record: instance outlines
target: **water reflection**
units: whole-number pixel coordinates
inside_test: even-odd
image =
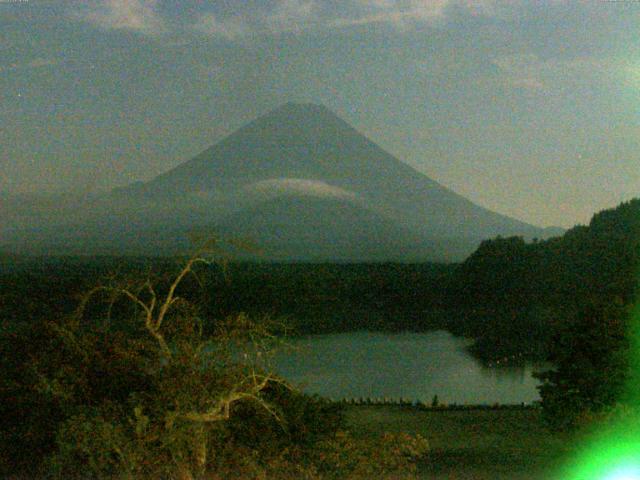
[[[392,334],[363,332],[312,336],[296,339],[291,342],[296,350],[279,353],[274,360],[274,367],[283,376],[306,391],[333,398],[405,398],[429,403],[436,394],[441,403],[474,404],[483,403],[529,403],[539,399],[536,387],[538,381],[531,376],[532,371],[539,370],[531,365],[517,367],[491,368],[484,367],[465,351],[466,340],[454,337],[445,330],[425,333],[410,333]]]

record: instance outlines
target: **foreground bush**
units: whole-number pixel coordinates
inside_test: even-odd
[[[356,442],[344,431],[339,407],[299,393],[269,370],[269,357],[280,344],[267,323],[254,321],[241,314],[207,326],[208,336],[196,305],[182,297],[183,283],[195,277],[194,266],[208,261],[194,256],[173,278],[156,281],[114,281],[96,287],[83,298],[77,316],[35,324],[23,331],[1,338],[3,378],[0,393],[2,434],[0,442],[3,474],[24,471],[30,476],[62,478],[213,478],[355,478],[411,475],[417,458],[426,451],[426,443],[420,438],[389,436],[369,442]]]
[[[553,369],[536,375],[542,382],[539,389],[542,400],[543,412],[549,425],[555,429],[571,429],[588,424],[592,418],[599,418],[622,400],[623,388],[628,377],[629,361],[629,340],[628,335],[630,313],[628,308],[621,305],[592,303],[585,305],[572,323],[556,334],[551,350],[550,362],[554,365]]]

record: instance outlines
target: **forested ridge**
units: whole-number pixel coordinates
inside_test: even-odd
[[[553,334],[564,325],[573,322],[582,306],[589,303],[626,305],[633,301],[638,290],[638,268],[640,264],[640,199],[635,199],[594,215],[588,226],[576,226],[560,237],[527,243],[520,237],[500,238],[484,241],[474,253],[454,270],[449,290],[456,305],[450,304],[455,312],[448,327],[455,332],[472,336],[478,339],[475,349],[483,357],[490,358],[503,353],[507,356],[522,352],[534,356],[546,357],[546,345]]]
[[[562,236],[542,241],[525,242],[521,237],[496,238],[484,241],[470,257],[460,264],[415,264],[393,263],[352,264],[306,263],[230,263],[209,268],[201,275],[205,285],[207,315],[217,318],[241,312],[283,320],[294,334],[323,333],[359,330],[423,330],[442,328],[477,339],[474,351],[488,362],[500,358],[546,358],[545,346],[551,335],[562,325],[570,322],[583,303],[590,302],[629,304],[637,291],[640,235],[640,198],[594,215],[588,226],[575,226]],[[0,313],[5,329],[12,324],[73,312],[79,296],[101,277],[117,272],[133,276],[155,272],[158,277],[167,276],[176,268],[174,259],[101,257],[19,257],[4,255],[0,260],[2,267],[0,303]],[[196,282],[184,282],[186,290],[199,288]]]

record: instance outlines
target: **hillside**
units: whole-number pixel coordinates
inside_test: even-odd
[[[483,239],[500,235],[544,238],[558,232],[539,228],[482,208],[415,170],[385,151],[326,108],[321,105],[288,103],[254,120],[195,157],[147,182],[138,182],[103,195],[76,197],[71,193],[57,204],[53,200],[24,207],[24,198],[7,210],[8,223],[3,226],[4,249],[26,253],[101,253],[170,254],[185,245],[189,229],[207,226],[225,235],[251,235],[255,243],[264,247],[266,260],[350,260],[459,261],[471,253]],[[278,223],[279,233],[275,236],[270,222]]]
[[[573,321],[576,314],[585,304],[616,305],[628,305],[634,301],[639,291],[640,247],[640,199],[633,199],[616,207],[596,213],[588,225],[573,227],[562,236],[547,240],[527,243],[520,237],[499,238],[484,241],[477,250],[455,269],[452,279],[449,294],[457,311],[447,326],[451,331],[478,338],[477,351],[481,356],[492,359],[518,352],[528,352],[533,356],[544,356],[544,351],[540,350],[559,327]]]

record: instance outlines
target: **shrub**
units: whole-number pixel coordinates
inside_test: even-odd
[[[584,423],[585,419],[611,408],[620,398],[627,375],[628,357],[627,320],[629,316],[627,309],[619,305],[588,304],[584,306],[574,321],[567,327],[556,335],[549,360],[555,368],[535,375],[543,381],[539,388],[542,401],[543,412],[549,424],[555,429],[569,429]]]
[[[192,274],[195,264],[207,262],[201,257],[194,257],[171,279],[163,281],[113,281],[95,288],[84,297],[76,316],[34,324],[26,330],[1,338],[3,376],[1,395],[3,472],[20,470],[52,478],[259,478],[361,478],[365,475],[381,476],[382,472],[413,472],[415,458],[427,448],[423,440],[395,435],[358,443],[343,431],[341,407],[297,391],[269,370],[269,357],[279,343],[267,321],[256,322],[242,313],[213,323],[207,336],[196,305],[181,297],[181,283]],[[16,352],[24,352],[25,358],[19,359]]]
[[[400,479],[407,478],[415,478],[417,460],[424,456],[428,450],[428,443],[421,435],[412,436],[404,433],[398,434],[385,433],[382,437],[365,439],[361,438],[354,439],[349,432],[339,431],[331,439],[321,442],[316,449],[314,461],[322,478],[333,479],[353,479],[386,478]]]

